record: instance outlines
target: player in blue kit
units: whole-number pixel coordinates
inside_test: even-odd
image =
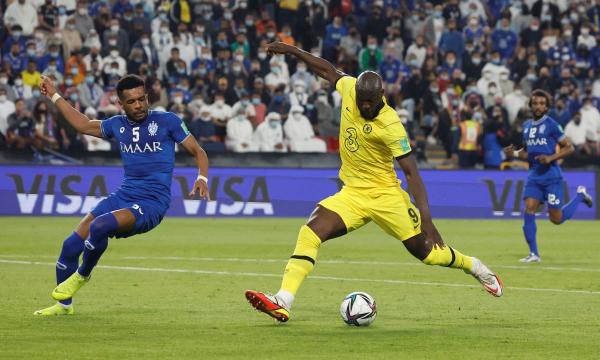
[[[109,237],[124,238],[149,231],[160,223],[170,205],[170,189],[175,157],[175,143],[179,144],[195,157],[198,170],[198,175],[190,196],[198,191],[201,198],[208,198],[208,162],[207,155],[187,129],[181,118],[170,112],[150,111],[144,80],[136,75],[128,75],[119,80],[117,87],[118,100],[126,115],[117,115],[103,121],[91,120],[75,109],[57,93],[54,83],[50,78],[42,76],[40,90],[43,95],[49,97],[69,123],[81,133],[109,139],[113,138],[118,141],[125,174],[121,187],[104,199],[88,214],[81,221],[75,230],[64,242],[56,266],[57,285],[51,296],[59,302],[51,307],[36,311],[33,315],[69,315],[74,313],[71,297],[89,280],[91,272],[106,249]],[[83,252],[82,262],[79,266],[79,258]]]
[[[541,203],[547,202],[550,221],[555,224],[561,224],[572,217],[578,205],[583,202],[589,207],[593,206],[592,199],[587,193],[585,187],[579,186],[575,197],[567,204],[563,205],[563,180],[561,171],[557,161],[573,153],[574,147],[566,137],[561,126],[553,119],[546,114],[551,106],[552,96],[546,92],[537,88],[531,95],[529,104],[534,118],[523,123],[523,148],[517,151],[513,145],[508,146],[504,150],[507,157],[515,157],[529,162],[529,172],[524,192],[525,208],[523,229],[526,241],[529,247],[530,255],[519,260],[526,263],[540,262],[541,258],[537,246],[536,235],[537,229],[535,221],[535,213]],[[557,144],[561,150],[556,152]]]

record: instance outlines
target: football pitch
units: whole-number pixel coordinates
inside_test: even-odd
[[[278,325],[265,315],[252,310],[243,295],[245,289],[277,291],[285,264],[295,245],[297,232],[304,219],[188,219],[166,218],[158,228],[149,233],[127,239],[112,240],[90,282],[76,295],[74,316],[44,318],[32,316],[33,311],[52,304],[50,293],[54,286],[54,263],[63,240],[77,224],[79,218],[1,218],[0,222],[0,358],[49,359],[183,359],[448,359],[593,359],[600,354],[600,222],[573,221],[558,227],[538,218],[538,236],[543,262],[539,264],[520,264],[517,259],[527,254],[519,220],[441,220],[435,221],[446,242],[466,254],[477,256],[500,275],[506,287],[503,298],[490,297],[473,278],[458,270],[422,265],[399,244],[372,223],[345,237],[329,241],[320,250],[315,270],[300,290],[288,324]],[[376,299],[379,314],[372,327],[356,328],[345,325],[340,318],[339,305],[347,292],[366,291]]]

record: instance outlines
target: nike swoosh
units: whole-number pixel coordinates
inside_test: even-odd
[[[488,292],[492,293],[493,294],[497,294],[498,290],[498,286],[493,287],[486,285],[484,285]]]

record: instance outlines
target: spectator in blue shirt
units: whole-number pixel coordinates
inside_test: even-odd
[[[20,46],[18,42],[14,42],[11,47],[9,52],[3,57],[3,63],[8,65],[10,69],[13,78],[21,74],[21,73],[26,67],[27,60],[25,56],[21,54],[21,50]]]
[[[10,35],[4,41],[2,49],[2,54],[3,56],[7,54],[11,51],[11,48],[14,43],[18,43],[20,51],[24,50],[26,46],[26,38],[22,34],[22,27],[19,25],[13,25],[11,28]]]
[[[57,44],[51,43],[48,48],[48,53],[40,58],[38,62],[38,71],[43,72],[47,67],[50,59],[54,59],[56,62],[57,71],[64,75],[64,61],[60,54]]]
[[[512,57],[514,53],[517,43],[517,35],[511,29],[510,19],[504,16],[500,21],[500,27],[493,32],[491,36],[492,43],[493,45],[493,49],[499,51],[503,59],[508,59]]]
[[[116,17],[123,17],[124,13],[129,10],[129,11],[133,12],[133,5],[128,1],[130,0],[117,0],[113,6],[112,9],[112,15]]]
[[[337,57],[337,49],[340,43],[341,38],[347,35],[348,32],[346,27],[342,24],[342,19],[340,16],[336,16],[331,24],[327,25],[325,35],[323,42],[323,57],[330,61],[335,61]]]
[[[444,54],[450,51],[454,52],[459,59],[461,59],[465,48],[465,43],[463,35],[458,31],[456,29],[457,25],[455,19],[450,19],[447,24],[448,28],[442,35],[439,44],[439,48],[443,55]]]

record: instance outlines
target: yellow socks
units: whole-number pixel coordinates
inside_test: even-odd
[[[313,269],[319,248],[321,244],[321,240],[308,226],[304,225],[300,229],[296,246],[292,255],[285,269],[281,286],[281,291],[287,292],[293,296],[297,293],[299,287],[306,277]]]
[[[430,253],[422,262],[428,265],[436,265],[449,267],[466,270],[465,271],[471,272],[472,268],[472,257],[464,255],[458,251],[448,246],[441,248],[436,245],[434,245]]]

